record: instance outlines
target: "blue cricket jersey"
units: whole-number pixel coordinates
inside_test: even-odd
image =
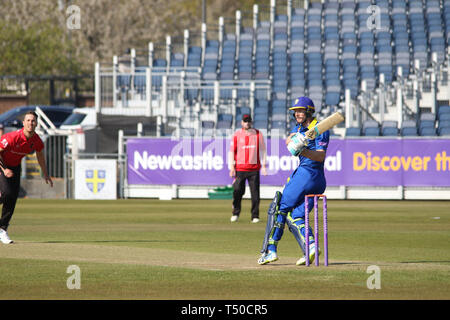
[[[329,131],[327,130],[312,140],[308,140],[307,149],[315,151],[319,150],[323,150],[326,152],[328,146],[329,140]],[[312,169],[316,169],[323,170],[324,168],[324,162],[315,161],[300,155],[299,157],[300,161],[300,167],[307,167]],[[298,124],[291,130],[291,133],[295,133],[299,132],[304,135],[309,129],[308,127],[304,127]],[[311,122],[310,127],[314,127],[317,121],[314,117],[312,124]]]

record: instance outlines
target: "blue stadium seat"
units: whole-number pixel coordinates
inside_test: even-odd
[[[423,127],[419,129],[419,132],[420,136],[436,136],[436,129],[433,127]]]
[[[192,102],[193,100],[197,100],[199,91],[198,89],[187,89],[186,92],[186,99]]]
[[[167,65],[167,61],[164,59],[155,59],[153,62],[153,67],[166,67]]]
[[[237,108],[237,114],[238,116],[240,115],[247,114],[251,114],[251,111],[250,107],[242,106],[244,107]],[[241,117],[237,117],[239,118]]]
[[[255,94],[255,99],[267,99],[268,93],[271,91],[268,89],[256,89]]]
[[[225,121],[218,121],[217,124],[216,128],[219,129],[229,129],[233,126],[231,126],[231,122]]]
[[[214,121],[202,121],[202,128],[206,129],[210,129],[214,128],[215,124]]]
[[[433,120],[421,120],[419,123],[419,128],[427,128],[432,127],[430,128],[435,128],[435,121]]]
[[[442,128],[439,132],[439,136],[450,136],[450,127],[444,127],[446,128]]]
[[[401,136],[417,136],[417,128],[413,127],[405,127],[401,129]]]
[[[449,127],[450,127],[450,119],[446,120],[440,120],[438,125],[438,129]]]
[[[266,99],[255,99],[255,107],[268,107],[269,105],[269,101]]]
[[[450,112],[446,113],[444,112],[442,112],[438,114],[438,117],[439,121],[445,121],[450,120]]]
[[[272,114],[281,114],[285,115],[287,112],[287,111],[286,107],[282,106],[274,106],[276,107],[272,107]]]
[[[448,114],[450,113],[450,106],[440,106],[438,110],[438,118],[441,116],[439,115]]]
[[[286,130],[287,126],[286,125],[286,121],[273,121],[271,124],[271,129],[282,129]]]
[[[340,97],[340,93],[338,92],[327,92],[325,96],[325,104],[328,105],[338,105],[339,103]]]
[[[117,85],[120,89],[120,87],[125,88],[129,88],[130,86],[131,80],[131,76],[129,75],[118,75],[117,78]]]
[[[199,67],[201,66],[202,54],[202,48],[200,47],[190,47],[189,49],[187,62],[187,66],[190,67]]]
[[[436,115],[433,113],[424,113],[420,114],[420,120],[432,120],[434,121],[436,119]]]
[[[374,120],[365,120],[363,123],[363,131],[366,128],[373,127],[378,128],[379,126],[378,122]]]
[[[397,128],[398,124],[397,121],[386,120],[382,122],[382,128],[391,127]]]
[[[225,100],[231,100],[232,98],[232,90],[230,89],[220,89],[219,93],[220,95],[220,99]]]
[[[269,117],[267,112],[265,113],[255,113],[254,116],[254,120],[255,122],[260,121],[264,121],[268,119],[268,117]]]
[[[135,87],[138,91],[143,89],[144,87],[145,89],[146,82],[145,69],[136,69],[136,74],[134,80],[134,85]]]
[[[417,122],[414,120],[406,120],[402,122],[402,128],[410,127],[415,128],[417,127]]]
[[[206,86],[201,89],[201,97],[203,101],[213,101],[214,99],[214,89],[210,86]]]
[[[380,129],[377,127],[366,127],[364,130],[364,136],[380,136]]]
[[[171,69],[173,67],[184,67],[184,60],[178,59],[173,59],[172,61],[171,59],[170,65]]]
[[[255,119],[254,124],[253,122],[255,128],[260,129],[266,129],[267,131],[268,125],[268,120],[266,119],[264,120],[260,120],[256,121]]]
[[[218,117],[218,121],[226,121],[231,123],[233,119],[233,115],[231,114],[219,114]]]
[[[395,127],[384,127],[382,130],[382,135],[385,136],[398,136],[398,129]]]
[[[272,101],[272,109],[280,108],[286,110],[286,108],[287,104],[285,100],[276,100]]]
[[[244,99],[244,100],[249,98],[250,96],[250,90],[248,89],[238,89],[237,92],[237,98],[240,99]]]
[[[272,121],[285,121],[286,119],[286,112],[272,112]]]
[[[361,129],[357,127],[350,127],[346,128],[345,136],[347,137],[348,136],[361,136]]]

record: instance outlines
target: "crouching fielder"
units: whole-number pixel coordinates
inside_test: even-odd
[[[257,263],[263,265],[278,260],[277,251],[277,246],[282,237],[286,222],[290,230],[301,247],[303,254],[296,264],[301,265],[305,264],[305,226],[304,222],[305,214],[304,200],[306,194],[321,194],[325,191],[326,183],[324,172],[324,162],[329,139],[329,131],[325,131],[311,140],[306,140],[305,132],[316,126],[317,121],[313,116],[315,109],[313,102],[307,96],[296,99],[294,105],[289,109],[294,111],[294,116],[297,123],[286,140],[287,146],[292,155],[299,157],[300,163],[296,170],[290,175],[282,193],[277,192],[268,210],[268,218],[261,256]],[[315,248],[313,232],[310,227],[309,236],[309,260],[313,261],[315,254]],[[313,208],[313,198],[309,198],[308,208]]]

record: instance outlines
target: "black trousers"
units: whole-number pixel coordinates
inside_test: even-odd
[[[0,201],[3,205],[2,210],[0,221],[0,228],[7,230],[11,219],[15,209],[16,203],[19,193],[20,188],[21,166],[9,168],[14,172],[13,177],[9,178],[6,178],[2,170],[0,170],[0,190],[1,194],[0,197]]]
[[[246,180],[248,182],[250,189],[252,205],[251,208],[251,218],[259,218],[260,189],[260,171],[252,171],[248,172],[244,171],[236,171],[236,178],[233,184],[234,191],[233,194],[233,205],[232,214],[239,216],[241,211],[241,201],[243,196],[245,192]]]

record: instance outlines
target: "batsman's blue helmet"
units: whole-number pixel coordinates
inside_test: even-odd
[[[293,106],[288,110],[305,109],[306,111],[307,112],[314,113],[315,111],[315,107],[313,101],[309,98],[305,96],[301,96],[303,97],[296,98],[293,104]]]

